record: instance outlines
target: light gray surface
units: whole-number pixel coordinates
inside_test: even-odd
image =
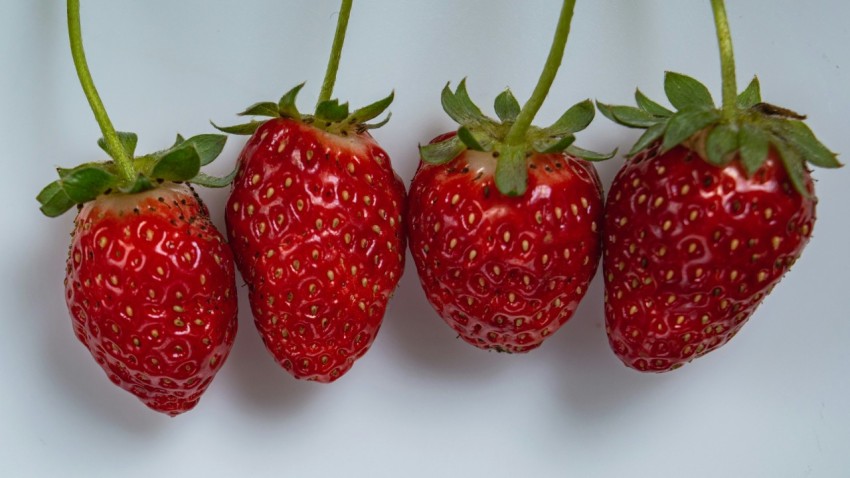
[[[0,471],[1,476],[205,476],[385,477],[464,476],[666,476],[839,477],[850,471],[850,323],[847,304],[850,236],[848,170],[815,172],[820,200],[815,236],[802,258],[738,336],[728,346],[674,373],[644,376],[624,368],[608,349],[603,326],[601,277],[597,277],[575,318],[538,350],[523,357],[480,352],[456,339],[425,302],[411,261],[372,350],[345,378],[330,386],[296,382],[271,362],[254,329],[243,289],[239,332],[232,356],[195,410],[174,420],[154,413],[110,382],[73,335],[63,299],[62,278],[72,215],[49,221],[38,214],[34,196],[53,176],[53,166],[69,166],[101,157],[94,142],[100,135],[76,80],[67,45],[63,1],[31,0],[0,4],[0,145],[5,177],[2,189],[0,368]],[[139,152],[169,145],[175,133],[210,132],[209,119],[229,125],[239,110],[258,100],[276,100],[285,90],[306,79],[301,105],[308,110],[318,92],[335,21],[336,1],[83,1],[83,32],[93,75],[116,127],[140,134]],[[336,93],[359,106],[397,90],[391,123],[375,133],[407,184],[416,168],[416,145],[453,126],[439,107],[439,90],[467,75],[471,94],[487,112],[496,94],[509,84],[522,102],[529,95],[547,52],[559,2],[362,0],[355,3]],[[563,68],[537,123],[550,123],[568,106],[587,97],[628,104],[635,87],[660,98],[665,68],[701,78],[719,99],[719,69],[708,1],[581,0],[578,6]],[[809,114],[809,123],[825,143],[848,159],[850,4],[840,1],[753,0],[728,2],[741,86],[758,72],[766,100]],[[628,149],[638,133],[615,126],[600,116],[577,143],[596,150]],[[227,191],[202,191],[219,226]],[[227,171],[244,140],[232,138],[215,172]],[[621,162],[620,158],[598,167],[607,187]]]

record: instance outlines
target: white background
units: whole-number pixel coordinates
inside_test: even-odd
[[[103,158],[94,142],[100,135],[75,77],[67,43],[63,1],[29,0],[0,4],[0,154],[3,166],[0,311],[0,476],[124,476],[428,477],[533,476],[850,477],[850,360],[848,170],[815,171],[820,201],[815,236],[799,262],[730,345],[674,373],[647,376],[624,368],[609,350],[603,326],[601,277],[597,277],[574,319],[538,350],[522,357],[488,353],[463,344],[427,305],[411,260],[373,348],[348,375],[331,386],[297,382],[273,363],[255,332],[243,287],[239,333],[231,357],[195,410],[175,419],[154,413],[110,383],[72,333],[63,298],[62,280],[72,214],[51,220],[40,216],[34,197],[55,175],[53,168]],[[94,79],[117,128],[139,132],[141,153],[168,146],[177,131],[187,135],[211,131],[208,121],[236,123],[234,114],[255,101],[274,100],[297,83],[308,80],[301,96],[302,110],[311,109],[320,85],[336,19],[337,1],[171,1],[83,0],[83,32]],[[559,1],[434,0],[359,0],[354,7],[335,93],[357,107],[397,90],[391,123],[375,133],[407,184],[417,165],[416,145],[454,127],[438,105],[442,85],[467,77],[471,94],[490,113],[493,98],[508,85],[523,102],[529,95],[545,58],[559,8]],[[719,66],[708,0],[581,0],[578,4],[563,69],[536,123],[549,124],[568,106],[588,97],[630,104],[635,86],[660,99],[665,68],[701,78],[719,99]],[[736,48],[740,87],[758,72],[766,100],[803,112],[822,141],[849,160],[850,4],[844,1],[730,0],[728,10]],[[615,126],[600,116],[577,143],[597,150],[628,149],[639,133]],[[213,173],[229,170],[245,138],[233,137]],[[219,226],[227,191],[202,191]],[[623,159],[598,166],[607,187]]]

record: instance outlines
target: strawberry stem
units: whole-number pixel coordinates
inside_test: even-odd
[[[352,6],[353,0],[342,0],[335,33],[330,56],[324,79],[317,104],[320,104],[331,99],[339,65],[340,59],[348,23]]]
[[[103,135],[107,151],[115,161],[121,175],[126,182],[130,183],[136,179],[136,173],[131,160],[128,156],[110,120],[92,79],[86,60],[82,42],[79,7],[79,0],[67,0],[68,29],[72,56],[76,71],[83,90]]]
[[[543,70],[536,86],[529,100],[525,103],[505,139],[506,143],[515,145],[524,142],[526,134],[531,125],[533,120],[543,103],[549,91],[561,64],[566,44],[570,31],[570,26],[576,0],[564,0],[553,41]]]
[[[725,119],[730,120],[734,119],[736,112],[737,89],[734,56],[732,41],[724,3],[724,0],[711,0],[720,52],[722,79],[722,113]]]

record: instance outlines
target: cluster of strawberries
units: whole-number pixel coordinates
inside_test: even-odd
[[[149,407],[173,416],[193,408],[229,354],[238,327],[234,263],[247,285],[256,326],[274,359],[296,378],[330,383],[345,374],[374,341],[389,301],[403,273],[407,240],[426,296],[436,311],[465,341],[479,348],[519,354],[534,349],[572,317],[603,259],[606,329],[613,352],[630,368],[658,372],[672,370],[723,345],[734,336],[801,253],[812,233],[816,200],[807,164],[823,167],[841,166],[795,113],[762,102],[757,80],[739,94],[735,90],[731,51],[724,51],[724,103],[718,108],[705,87],[692,78],[668,72],[664,86],[673,111],[636,92],[637,108],[579,102],[548,128],[530,125],[560,65],[575,1],[565,0],[549,60],[533,97],[522,107],[508,90],[495,98],[496,119],[485,116],[469,97],[464,82],[442,93],[443,108],[460,127],[419,148],[421,160],[408,196],[388,157],[368,132],[393,99],[389,97],[352,112],[325,89],[314,114],[301,114],[295,104],[300,85],[275,102],[256,103],[241,114],[269,118],[219,130],[250,136],[230,177],[214,178],[199,171],[223,150],[223,135],[179,136],[171,149],[135,157],[136,135],[113,131],[88,74],[79,37],[78,1],[68,0],[72,50],[87,95],[105,135],[101,145],[114,160],[66,169],[38,197],[45,215],[57,216],[78,205],[67,265],[66,298],[76,334],[115,383],[139,397]],[[592,162],[613,157],[576,147],[574,134],[589,126],[597,110],[625,126],[645,129],[603,200],[603,189]],[[227,240],[218,232],[190,183],[219,188],[233,183],[225,211]],[[721,40],[729,40],[723,1],[711,0]],[[343,2],[336,45],[337,61],[351,0]],[[325,85],[333,86],[333,57]]]

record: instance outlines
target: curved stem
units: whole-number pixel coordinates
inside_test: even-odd
[[[720,52],[722,79],[722,110],[723,114],[726,119],[731,119],[735,116],[737,97],[737,89],[734,56],[732,41],[724,4],[724,0],[711,0]]]
[[[117,134],[109,118],[93,82],[86,60],[82,42],[79,7],[79,0],[67,0],[67,13],[70,44],[72,56],[76,71],[83,90],[103,135],[107,151],[115,161],[121,175],[128,182],[134,181],[137,176],[131,160],[127,155]]]
[[[570,26],[576,0],[564,0],[553,41],[543,70],[536,86],[531,96],[521,110],[514,124],[509,131],[506,137],[507,144],[517,144],[522,142],[534,118],[544,101],[554,80],[561,63],[570,30]]]
[[[348,23],[352,6],[353,0],[342,0],[340,11],[329,60],[324,79],[320,92],[319,99],[317,104],[330,100],[335,82]]]

